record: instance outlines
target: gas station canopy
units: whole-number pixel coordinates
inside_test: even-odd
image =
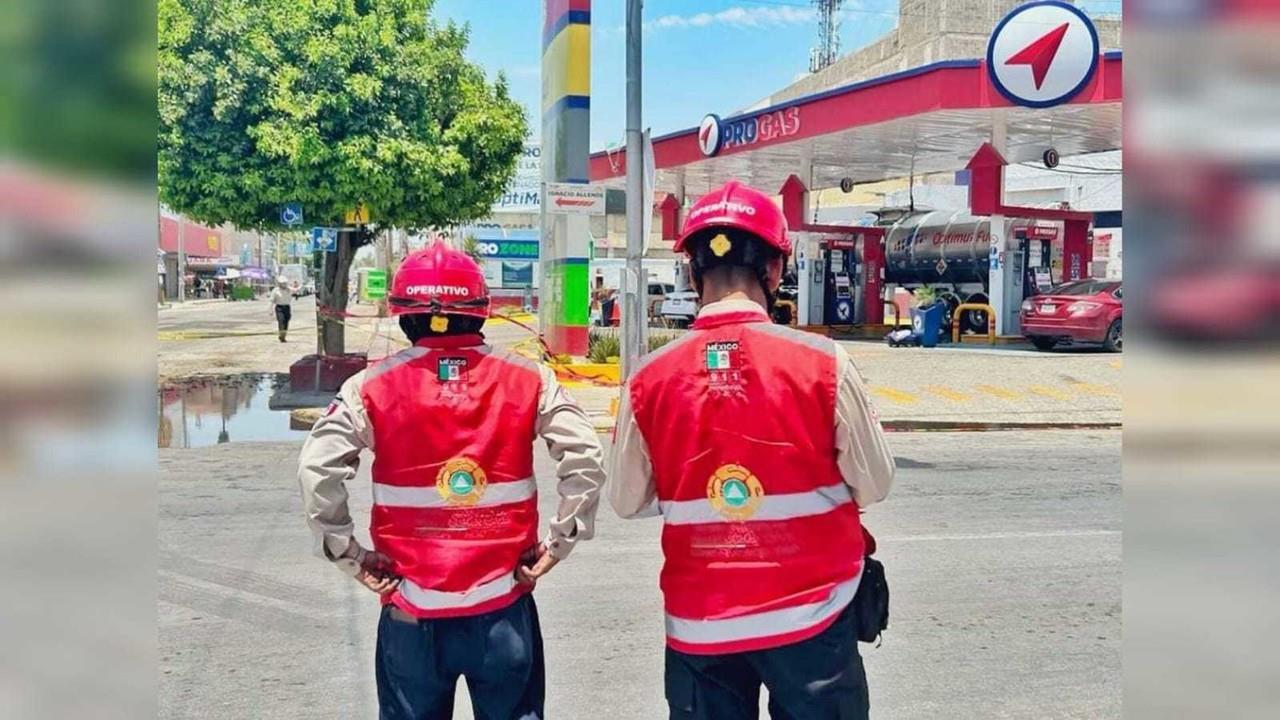
[[[776,193],[788,176],[809,166],[808,188],[838,187],[845,177],[859,183],[963,169],[978,148],[1003,128],[1005,159],[1011,163],[1037,160],[1052,146],[1062,157],[1118,149],[1122,142],[1122,56],[1119,50],[1099,55],[1095,73],[1068,101],[1049,107],[1029,107],[1012,103],[991,81],[985,60],[950,60],[860,82],[722,119],[709,114],[699,126],[653,139],[657,190],[697,197],[731,178]],[[597,152],[590,157],[591,181],[623,188],[626,169],[625,152]]]

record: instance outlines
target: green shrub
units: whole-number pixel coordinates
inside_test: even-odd
[[[940,299],[934,289],[930,287],[922,287],[915,290],[913,294],[913,302],[914,306],[920,309],[926,309],[937,303]]]
[[[648,340],[648,351],[652,352],[660,348],[675,339],[675,335],[665,334],[650,334]]]
[[[620,339],[618,334],[592,330],[589,335],[588,359],[595,363],[606,363],[611,358],[615,358],[621,355]]]

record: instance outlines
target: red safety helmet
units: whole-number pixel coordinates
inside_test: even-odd
[[[387,302],[391,313],[395,315],[421,313],[448,315],[462,315],[487,319],[490,308],[490,296],[483,272],[475,260],[465,253],[450,247],[443,242],[438,241],[425,249],[412,253],[401,263],[394,276]]]
[[[686,243],[690,237],[710,227],[727,227],[747,232],[780,251],[786,258],[792,251],[786,220],[778,206],[765,193],[731,180],[723,186],[701,197],[689,211],[681,234],[674,246],[674,252],[687,252]]]

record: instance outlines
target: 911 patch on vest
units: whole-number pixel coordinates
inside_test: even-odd
[[[441,497],[451,506],[471,506],[479,502],[487,486],[487,478],[485,472],[474,460],[464,457],[458,457],[445,462],[437,474],[436,487]]]
[[[438,360],[437,367],[437,379],[440,384],[440,399],[446,404],[456,406],[468,397],[469,380],[468,371],[468,359],[463,357],[443,357]]]
[[[710,393],[720,395],[745,395],[742,376],[742,358],[739,342],[734,341],[709,342],[705,347],[705,366],[708,373],[708,381]]]
[[[438,362],[438,370],[437,379],[442,382],[456,382],[465,381],[467,369],[467,362],[466,358],[454,357],[456,358],[441,358]]]
[[[764,496],[764,489],[757,477],[742,465],[728,464],[718,468],[708,481],[707,489],[708,499],[714,509],[728,520],[746,520],[755,514]]]

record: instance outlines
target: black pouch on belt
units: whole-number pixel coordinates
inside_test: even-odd
[[[883,564],[871,556],[875,549],[875,539],[863,528],[867,551],[864,560],[861,579],[852,604],[857,623],[858,640],[867,643],[876,642],[889,624],[889,589],[885,575]]]

